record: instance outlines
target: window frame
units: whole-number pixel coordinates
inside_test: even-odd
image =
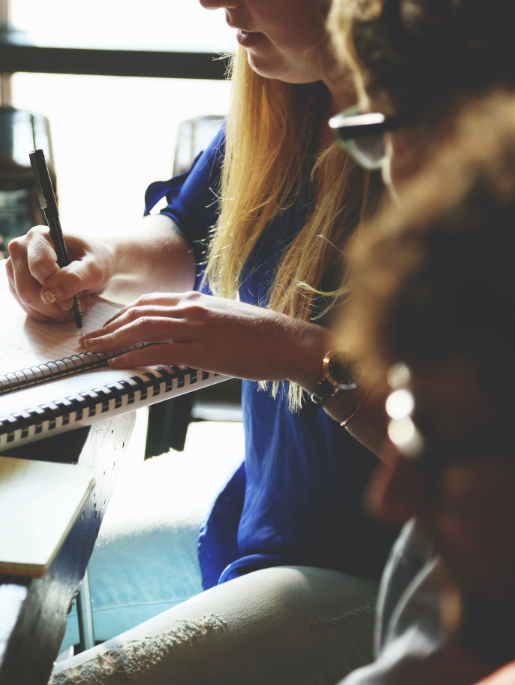
[[[4,78],[18,72],[59,74],[134,77],[221,80],[226,79],[228,62],[227,55],[210,52],[153,51],[147,50],[75,48],[71,47],[52,47],[33,45],[26,34],[19,32],[11,24],[10,19],[11,13],[10,0],[0,0],[0,72]]]
[[[0,69],[2,73],[12,74],[18,72],[63,74],[132,77],[192,79],[222,80],[226,78],[228,60],[225,56],[215,53],[98,49],[43,47],[12,41],[8,34],[0,38]]]

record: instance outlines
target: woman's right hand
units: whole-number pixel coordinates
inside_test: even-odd
[[[113,274],[114,266],[114,251],[107,242],[97,239],[86,239],[71,235],[66,235],[66,242],[70,260],[70,265],[61,269],[57,264],[57,257],[48,227],[44,226],[35,226],[25,236],[14,239],[9,244],[10,256],[7,261],[6,269],[10,285],[11,291],[27,314],[39,321],[44,322],[69,320],[74,295],[79,295],[84,310],[89,309],[88,296],[103,289]]]

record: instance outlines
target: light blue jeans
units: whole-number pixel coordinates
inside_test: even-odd
[[[195,517],[192,521],[184,520],[159,523],[141,528],[127,525],[122,531],[104,534],[99,539],[89,565],[95,635],[96,641],[105,641],[181,603],[202,592],[202,580],[197,556],[198,522]],[[67,628],[62,645],[61,651],[79,643],[76,605],[68,617]]]
[[[241,452],[237,449],[216,454],[216,443],[213,449],[186,453],[172,453],[143,462],[132,464],[121,474],[111,500],[89,565],[96,641],[106,641],[189,599],[203,590],[197,551],[199,529],[209,507],[219,490],[241,462]],[[68,618],[67,628],[61,651],[80,642],[75,607]],[[200,431],[197,442],[205,441],[212,434]],[[216,426],[200,426],[213,432]]]
[[[105,641],[191,598],[203,590],[197,551],[199,528],[209,501],[197,485],[197,495],[189,483],[182,500],[179,492],[180,480],[174,481],[170,466],[171,460],[157,459],[141,465],[131,477],[138,487],[132,489],[132,483],[126,483],[116,493],[96,544],[89,566],[95,634],[96,641]],[[66,631],[61,650],[79,643],[79,633],[75,606],[68,618]]]
[[[224,482],[239,464],[240,459],[215,459],[207,455],[193,459],[170,455],[148,461],[128,471],[115,491],[90,563],[91,586],[96,639],[109,642],[57,665],[52,682],[56,685],[116,685],[136,680],[139,685],[233,684],[332,685],[352,670],[372,660],[373,622],[377,583],[333,571],[305,567],[264,569],[203,592],[197,554],[198,530],[211,500]],[[75,609],[69,618],[63,648],[79,641]]]
[[[125,685],[128,681],[143,685],[275,685],[333,685],[351,671],[371,661],[377,583],[353,577],[340,572],[308,567],[277,567],[254,572],[204,592],[102,645],[56,665],[49,685]]]

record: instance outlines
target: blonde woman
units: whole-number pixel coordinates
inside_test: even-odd
[[[199,556],[204,592],[101,647],[57,668],[53,682],[62,683],[78,669],[84,683],[122,683],[120,670],[146,683],[186,683],[331,683],[370,658],[375,587],[390,540],[362,514],[362,490],[376,459],[322,409],[306,420],[299,416],[302,391],[313,392],[322,374],[322,358],[333,346],[330,321],[341,283],[340,255],[364,212],[368,176],[334,146],[326,122],[329,115],[353,103],[354,95],[347,73],[333,74],[323,27],[323,8],[311,0],[230,0],[224,5],[228,23],[238,29],[239,47],[234,58],[232,103],[225,129],[185,175],[148,189],[148,205],[167,194],[169,204],[160,215],[147,217],[138,233],[95,241],[73,235],[67,240],[74,260],[70,266],[59,271],[47,230],[40,226],[12,244],[8,269],[13,290],[28,313],[43,321],[67,318],[72,295],[81,291],[86,307],[89,294],[120,282],[141,285],[146,293],[103,328],[82,340],[88,350],[122,349],[136,340],[165,343],[119,357],[112,365],[119,368],[161,363],[185,364],[242,378],[246,460],[217,499],[200,536]],[[323,405],[340,420],[349,418],[362,399],[363,388],[338,392]],[[357,415],[356,431],[366,432],[366,411]],[[217,8],[220,0],[201,0],[204,7]]]

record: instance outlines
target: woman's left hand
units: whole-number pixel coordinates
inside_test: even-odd
[[[129,352],[110,360],[112,368],[130,368],[160,364],[183,365],[246,379],[271,381],[287,379],[298,383],[308,390],[313,389],[321,373],[321,361],[325,351],[331,348],[331,333],[322,327],[259,307],[195,292],[181,294],[155,293],[143,296],[111,318],[103,328],[83,336],[80,342],[88,351],[105,352],[124,349],[141,342],[155,344]]]

